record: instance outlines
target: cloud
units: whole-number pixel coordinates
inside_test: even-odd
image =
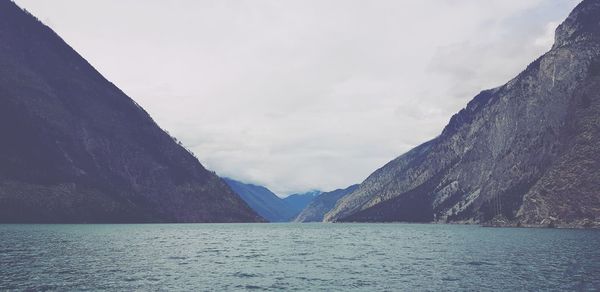
[[[17,0],[18,4],[43,19],[101,72],[145,108],[158,123],[194,151],[204,165],[222,175],[266,186],[280,194],[316,189],[329,190],[360,182],[374,170],[411,148],[439,134],[451,115],[463,107],[480,90],[500,85],[513,77],[530,62],[550,48],[553,28],[565,17],[578,1],[494,0],[360,1],[356,0],[296,1],[259,0],[255,1],[212,0],[202,1],[91,1],[61,0],[49,1]]]

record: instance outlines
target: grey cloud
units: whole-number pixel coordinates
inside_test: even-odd
[[[314,189],[330,190],[360,182],[374,170],[403,152],[439,134],[449,118],[480,90],[502,84],[550,47],[548,28],[562,20],[578,1],[506,0],[349,1],[345,0],[307,1],[266,1],[193,0],[170,1],[113,0],[101,1],[56,0],[52,1],[17,0],[18,4],[43,19],[101,72],[146,109],[159,124],[195,152],[203,164],[221,174],[248,182],[262,184],[281,194]]]

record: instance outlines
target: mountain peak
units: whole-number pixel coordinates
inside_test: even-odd
[[[570,14],[566,20],[562,24],[557,27],[555,35],[555,43],[553,48],[555,48],[574,43],[591,39],[600,39],[600,1],[596,0],[583,0]]]

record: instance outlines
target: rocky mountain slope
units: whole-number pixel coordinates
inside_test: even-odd
[[[252,222],[263,220],[217,176],[203,167],[194,156],[158,127],[148,114],[113,84],[108,81],[49,28],[9,0],[0,0],[0,136],[0,222]]]
[[[550,51],[533,62],[518,76],[504,85],[478,94],[466,107],[453,117],[440,135],[390,162],[370,175],[354,192],[341,199],[333,210],[324,216],[326,221],[399,221],[422,222],[499,222],[510,225],[600,226],[600,0],[583,0],[556,30],[555,43]]]
[[[287,222],[294,218],[297,213],[293,208],[289,206],[287,202],[275,195],[275,194],[265,187],[251,184],[247,184],[228,178],[224,178],[225,182],[229,185],[231,189],[239,195],[250,207],[269,222]]]
[[[344,189],[338,189],[330,192],[326,192],[322,193],[311,201],[298,215],[294,220],[294,222],[319,222],[323,221],[324,215],[332,209],[336,204],[339,199],[348,194],[354,191],[358,188],[358,185],[353,185],[349,187]]]

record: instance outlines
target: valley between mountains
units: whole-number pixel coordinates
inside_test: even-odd
[[[195,156],[161,128],[144,109],[102,75],[46,25],[11,1],[1,0],[0,5],[0,134],[0,223],[134,223],[157,222],[399,222],[460,223],[506,226],[600,227],[600,0],[583,0],[556,29],[553,47],[504,85],[482,91],[452,117],[440,134],[382,166],[360,183],[335,190],[313,191],[281,198],[265,187],[219,176],[203,166]]]

